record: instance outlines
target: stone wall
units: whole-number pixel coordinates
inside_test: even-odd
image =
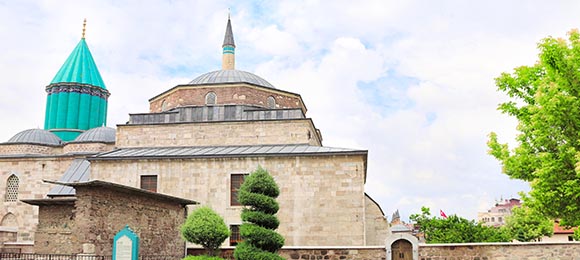
[[[553,259],[564,260],[568,259],[573,260],[580,258],[580,242],[560,243],[481,243],[459,244],[419,244],[419,260],[509,260],[513,259],[522,260],[549,260]],[[298,248],[286,247],[280,250],[278,254],[287,259],[344,259],[367,260],[386,259],[386,251],[384,247],[376,247],[318,247]],[[227,259],[233,259],[233,248],[228,248],[221,251],[221,255]],[[203,254],[203,250],[189,249],[188,254],[194,255]]]
[[[367,195],[365,197],[365,220],[366,246],[377,246],[385,244],[385,240],[390,233],[389,224],[378,204],[374,201]]]
[[[179,227],[185,220],[185,208],[174,202],[159,199],[155,197],[129,192],[122,192],[106,189],[87,187],[76,187],[75,232],[78,238],[78,242],[83,248],[85,253],[93,253],[99,255],[111,255],[114,237],[126,224],[135,231],[140,240],[139,255],[182,255],[185,249],[185,243],[181,238]]]
[[[0,230],[0,248],[2,248],[5,243],[8,242],[16,242],[17,236],[17,232],[15,231],[4,230]]]
[[[82,247],[78,242],[76,234],[74,233],[75,227],[74,201],[70,201],[68,204],[54,205],[44,205],[39,208],[39,223],[35,235],[34,252],[42,254],[72,254],[82,252]]]
[[[289,144],[308,144],[321,146],[321,139],[312,122],[310,119],[298,119],[292,120],[248,121],[170,124],[140,125],[117,125],[117,147],[153,147],[176,146],[211,146],[244,145]]]
[[[267,108],[267,99],[271,96],[275,98],[276,102],[276,108],[300,108],[306,113],[305,107],[299,95],[282,91],[260,87],[241,83],[243,84],[233,84],[206,86],[189,86],[185,85],[179,86],[151,100],[150,101],[150,112],[155,113],[162,112],[162,103],[165,102],[167,110],[177,107],[188,106],[201,106],[205,105],[205,97],[209,92],[213,92],[217,95],[216,104],[225,105],[232,105],[236,104],[243,105],[252,105]]]
[[[321,259],[340,260],[344,259],[355,260],[377,260],[386,259],[385,251],[384,247],[322,247],[296,248],[286,247],[279,250],[278,254],[286,259]],[[228,248],[220,250],[220,256],[226,259],[231,260],[235,259],[233,255],[234,248]],[[205,254],[204,249],[188,249],[188,255],[201,255]]]
[[[480,243],[458,244],[419,244],[419,259],[424,260],[464,259],[467,260],[501,260],[516,259],[520,260],[559,259],[580,259],[580,242],[565,242],[561,243]]]
[[[38,222],[38,208],[19,201],[22,199],[41,199],[46,195],[53,185],[43,182],[42,179],[57,180],[61,177],[74,158],[72,157],[49,157],[27,158],[24,157],[20,158],[4,158],[0,159],[0,219],[2,219],[8,214],[14,214],[16,221],[16,229],[18,233],[17,242],[33,241],[35,228]],[[5,201],[7,181],[12,174],[17,175],[19,182],[17,201]]]
[[[364,155],[327,155],[322,156],[255,157],[239,158],[176,159],[154,160],[97,160],[91,161],[91,173],[94,179],[100,179],[135,187],[140,187],[140,175],[157,175],[158,192],[197,201],[204,205],[209,205],[223,217],[228,225],[241,223],[240,216],[241,206],[230,206],[230,174],[253,172],[259,165],[268,170],[280,187],[281,193],[278,199],[280,210],[277,215],[281,223],[278,232],[285,236],[287,246],[365,246],[365,238],[370,241],[384,241],[384,237],[371,238],[372,234],[366,235],[364,229],[366,218],[364,189],[365,159]],[[371,221],[377,217],[374,212]],[[223,245],[230,245],[228,241]],[[377,210],[368,209],[372,212]]]

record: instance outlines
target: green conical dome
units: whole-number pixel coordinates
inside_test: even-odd
[[[107,101],[110,94],[107,90],[93,58],[84,38],[84,36],[74,49],[51,82],[46,88],[47,94],[47,101],[45,121],[45,130],[52,132],[58,136],[64,141],[70,141],[74,139],[86,130],[106,125],[107,109]]]
[[[51,84],[64,82],[71,83],[82,83],[100,87],[106,89],[105,85],[103,81],[93,58],[84,38],[82,38],[60,69],[51,82]]]

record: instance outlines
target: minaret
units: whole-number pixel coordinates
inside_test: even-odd
[[[230,16],[228,13],[228,19],[226,31],[223,44],[222,46],[223,50],[222,63],[222,70],[234,70],[235,68],[235,45],[234,40],[231,23]]]
[[[55,76],[51,82],[46,88],[47,96],[47,100],[44,129],[52,132],[58,136],[64,141],[69,141],[73,140],[85,130],[106,125],[107,114],[107,101],[110,94],[107,90],[88,47],[85,40],[86,18],[83,24],[83,29],[82,38]]]

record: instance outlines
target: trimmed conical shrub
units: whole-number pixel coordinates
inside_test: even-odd
[[[278,187],[271,175],[267,171],[260,167],[258,169],[246,177],[240,188],[238,195],[239,202],[246,207],[242,211],[241,216],[243,223],[240,227],[240,234],[243,241],[237,245],[234,253],[234,257],[239,260],[258,260],[285,259],[275,253],[284,245],[284,238],[279,234],[275,232],[279,225],[279,221],[275,215],[279,211],[279,206],[276,200],[280,192]]]

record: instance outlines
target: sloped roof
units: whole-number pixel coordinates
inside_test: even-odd
[[[84,38],[82,38],[55,76],[51,82],[51,84],[58,83],[75,83],[88,84],[106,89],[104,82],[102,79],[95,62]]]
[[[70,183],[88,181],[90,177],[90,164],[87,160],[83,159],[75,159],[59,180],[59,182]],[[70,186],[56,185],[48,192],[47,196],[51,197],[58,196],[75,196],[75,190]]]
[[[213,146],[191,147],[171,147],[123,148],[104,153],[98,154],[88,158],[89,160],[100,159],[153,158],[193,158],[200,157],[204,158],[213,157],[234,157],[257,156],[288,156],[311,155],[336,154],[358,154],[365,155],[369,152],[365,150],[359,150],[343,148],[339,148],[316,146],[305,144],[293,144],[291,145],[266,145],[244,146]]]

